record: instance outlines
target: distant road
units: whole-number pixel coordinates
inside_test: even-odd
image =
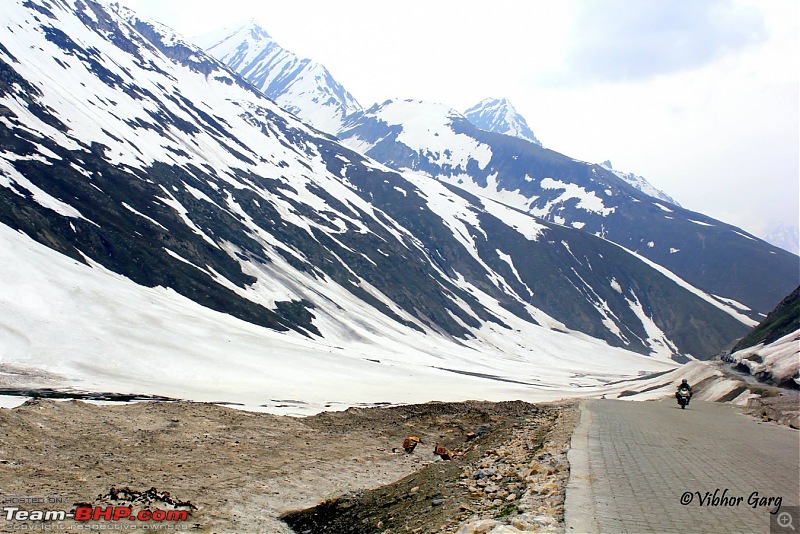
[[[570,455],[571,473],[566,502],[566,532],[770,532],[771,521],[775,532],[793,532],[800,534],[798,507],[800,503],[800,432],[774,423],[762,423],[727,404],[693,401],[686,410],[681,410],[675,401],[641,402],[610,400],[591,400],[582,404],[582,420],[574,435]]]

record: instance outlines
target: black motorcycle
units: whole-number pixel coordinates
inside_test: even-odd
[[[678,403],[681,407],[681,409],[685,409],[685,407],[689,404],[691,397],[691,392],[687,389],[683,388],[678,390],[676,396]]]

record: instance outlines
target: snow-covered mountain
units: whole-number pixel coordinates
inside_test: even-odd
[[[640,191],[650,196],[676,206],[681,207],[679,203],[663,191],[658,189],[643,177],[633,173],[625,172],[614,169],[610,160],[606,160],[600,165],[610,171]]]
[[[333,135],[340,129],[344,117],[361,109],[355,98],[337,82],[325,67],[309,59],[301,58],[283,48],[256,22],[252,20],[243,26],[198,38],[197,43],[283,107],[316,128]]]
[[[541,143],[535,136],[524,117],[518,113],[511,103],[505,98],[500,99],[487,98],[463,112],[464,116],[477,127],[486,131],[513,136],[527,140],[541,147]]]
[[[350,117],[339,137],[345,144],[395,169],[423,173],[451,186],[557,224],[571,227],[615,243],[670,271],[695,286],[757,318],[771,310],[780,299],[799,283],[798,257],[768,244],[740,229],[645,194],[603,166],[581,162],[526,141],[481,130],[456,111],[445,106],[412,100],[390,100]],[[753,272],[770,274],[754,278]]]
[[[344,139],[348,145],[393,168],[420,172],[481,195],[485,195],[545,219],[587,231],[616,243],[657,263],[759,320],[798,280],[797,258],[791,242],[777,250],[744,231],[700,214],[683,210],[679,203],[638,175],[613,169],[610,161],[595,165],[574,160],[543,148],[523,118],[506,99],[487,98],[461,114],[443,105],[411,101],[390,101],[359,112],[354,105],[341,112],[327,131]],[[757,283],[748,273],[766,268],[770,271],[770,282]],[[248,68],[228,55],[225,62],[247,76]],[[518,137],[537,146],[530,147],[491,134]],[[610,196],[622,201],[616,207],[604,208]],[[229,42],[245,43],[242,48],[249,48],[245,37],[239,36]],[[295,95],[296,106],[304,107],[305,98]],[[643,194],[630,193],[621,181]],[[311,105],[307,114],[313,116],[315,107]],[[461,165],[452,165],[459,157]]]
[[[433,180],[423,174],[395,171],[346,147],[289,114],[217,60],[159,24],[143,20],[130,11],[85,0],[11,0],[4,5],[5,24],[0,27],[0,299],[0,361],[4,375],[58,377],[59,383],[197,398],[299,399],[337,395],[337,402],[408,402],[439,398],[553,397],[685,360],[686,355],[709,357],[755,324],[734,305],[704,293],[642,256],[588,232],[536,218],[529,209],[470,185],[471,178]],[[412,102],[383,109],[398,168],[414,160],[452,173],[484,170],[507,150],[519,150],[519,158],[534,158],[520,147],[549,156],[539,187],[574,192],[555,170],[594,170],[523,140],[478,130],[461,115],[439,106],[408,116]],[[577,210],[612,211],[593,193],[582,194]],[[607,191],[635,190],[615,178]]]

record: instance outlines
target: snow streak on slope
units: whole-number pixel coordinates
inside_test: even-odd
[[[634,252],[629,251],[623,248],[628,253],[650,266],[672,280],[679,285],[722,311],[735,318],[742,323],[751,327],[755,326],[757,322],[741,312],[748,310],[745,306],[729,299],[723,299],[717,296],[708,294],[696,288],[669,270]]]

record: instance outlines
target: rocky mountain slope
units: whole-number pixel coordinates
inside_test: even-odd
[[[800,329],[800,286],[783,299],[755,329],[736,343],[733,351],[740,350],[760,344],[769,344],[795,331]]]

